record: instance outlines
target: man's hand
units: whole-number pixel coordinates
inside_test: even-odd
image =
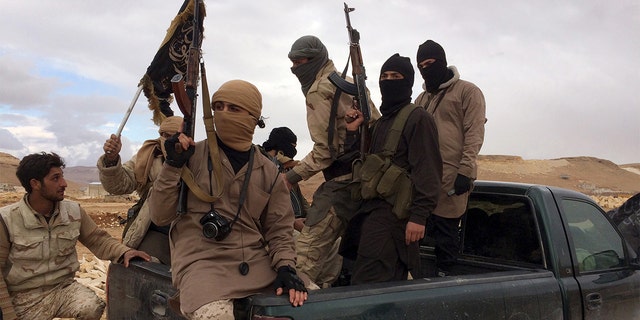
[[[296,270],[289,266],[283,266],[279,268],[278,267],[277,276],[274,283],[274,287],[276,288],[276,295],[281,295],[287,290],[289,294],[289,301],[294,307],[303,305],[304,301],[306,301],[308,297],[308,294],[303,281],[296,275]]]
[[[425,235],[425,226],[409,221],[406,226],[405,241],[406,245],[409,245],[414,242],[421,240]]]
[[[182,168],[189,159],[193,154],[195,150],[195,144],[192,138],[187,136],[179,132],[167,139],[164,144],[166,152],[167,153],[165,162],[169,165],[178,168]]]
[[[357,131],[361,124],[364,122],[364,118],[362,112],[358,110],[354,109],[349,109],[345,114],[346,127],[347,131]]]
[[[119,153],[121,150],[122,145],[120,137],[116,136],[115,134],[111,134],[110,139],[106,140],[103,146],[103,150],[105,153],[105,158],[110,162],[114,162],[118,161]]]
[[[458,174],[455,180],[454,185],[454,189],[455,195],[460,195],[465,193],[471,190],[472,184],[472,182],[470,178],[465,176],[461,174]]]
[[[123,257],[123,263],[125,267],[128,267],[129,265],[130,260],[136,258],[140,258],[148,262],[149,261],[151,260],[151,256],[145,252],[133,249],[126,251]]]

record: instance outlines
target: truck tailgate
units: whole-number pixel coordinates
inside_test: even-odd
[[[252,315],[288,317],[292,319],[425,319],[561,319],[563,307],[559,285],[551,272],[542,271],[513,271],[489,274],[416,280],[409,282],[388,283],[324,289],[311,292],[308,299],[302,307],[292,308],[286,298],[266,295],[257,295],[250,298],[253,305]]]
[[[169,308],[168,299],[176,293],[176,289],[172,286],[169,266],[157,263],[140,261],[134,261],[126,268],[121,264],[111,264],[107,273],[107,319],[185,319]]]

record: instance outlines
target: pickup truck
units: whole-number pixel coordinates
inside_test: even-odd
[[[412,280],[372,284],[334,287],[312,291],[303,306],[295,308],[290,305],[286,297],[267,292],[236,301],[235,306],[236,318],[257,320],[334,319],[640,319],[640,266],[637,255],[629,246],[601,208],[588,196],[574,191],[548,186],[500,182],[476,181],[460,230],[462,250],[458,265],[448,277],[433,277],[434,249],[428,236],[421,247],[421,270],[414,270]],[[135,262],[128,269],[116,263],[110,266],[107,277],[107,314],[109,319],[183,319],[168,306],[167,299],[177,291],[172,286],[169,266],[148,262]]]

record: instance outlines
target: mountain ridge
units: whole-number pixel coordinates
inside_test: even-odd
[[[590,195],[632,195],[640,192],[640,163],[618,165],[608,160],[584,156],[539,160],[526,160],[519,156],[513,155],[479,155],[478,160],[478,179],[540,184],[556,186],[574,190]],[[64,168],[65,177],[69,182],[69,192],[80,192],[91,183],[99,182],[99,176],[97,167],[81,166]],[[21,186],[14,173],[20,160],[12,155],[0,152],[0,184],[7,184],[13,186]],[[318,174],[307,181],[300,182],[306,197],[310,200],[316,185],[322,182],[322,175]]]

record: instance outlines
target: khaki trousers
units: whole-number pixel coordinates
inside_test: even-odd
[[[52,319],[57,317],[62,318],[89,319],[100,319],[106,305],[104,301],[96,295],[94,291],[72,279],[70,279],[58,285],[40,288],[14,293],[12,293],[12,301],[17,315],[19,319]]]

